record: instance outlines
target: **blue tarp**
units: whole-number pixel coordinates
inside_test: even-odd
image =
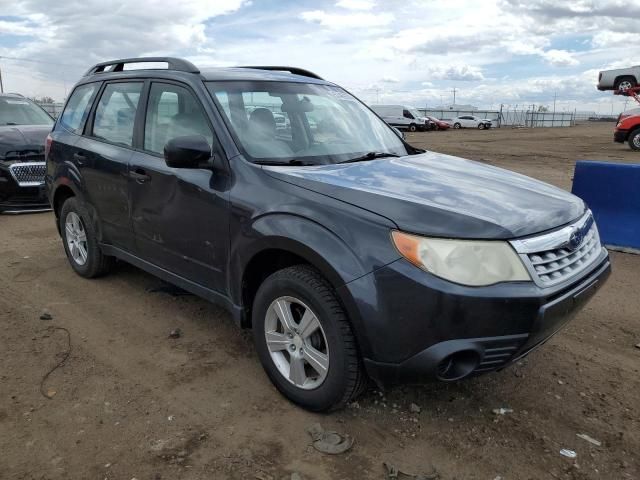
[[[593,161],[576,161],[572,192],[584,200],[593,213],[599,230],[602,242],[606,245],[629,248],[640,249],[640,164],[627,164]]]

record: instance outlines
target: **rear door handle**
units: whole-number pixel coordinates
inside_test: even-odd
[[[87,158],[85,155],[79,152],[77,152],[73,154],[74,161],[75,159],[79,165],[83,165],[85,162]]]
[[[129,176],[137,182],[140,183],[144,183],[152,179],[151,178],[150,176],[146,174],[145,170],[138,168],[134,169],[136,170],[130,171]]]

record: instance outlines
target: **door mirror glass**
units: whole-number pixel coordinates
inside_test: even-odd
[[[187,136],[182,136],[173,138],[167,142],[164,148],[164,155],[166,163],[169,167],[176,168],[200,168],[201,165],[209,160],[212,156],[211,147],[205,137],[198,135],[191,135]]]

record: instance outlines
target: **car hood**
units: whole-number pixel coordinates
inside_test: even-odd
[[[443,237],[488,239],[506,239],[524,236],[552,229],[576,219],[585,212],[584,202],[576,196],[553,186],[507,170],[460,158],[432,152],[422,154],[339,165],[307,166],[263,166],[267,173],[279,179],[349,203],[381,215],[391,220],[402,230],[419,234]]]
[[[9,161],[20,160],[27,160],[44,155],[44,147],[46,138],[52,127],[37,125],[32,126],[22,125],[11,125],[9,126],[0,126],[0,161],[5,160]]]

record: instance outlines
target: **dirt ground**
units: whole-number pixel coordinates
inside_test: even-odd
[[[111,276],[87,281],[74,274],[68,265],[50,213],[0,217],[0,479],[283,479],[298,471],[302,479],[384,479],[383,462],[389,462],[410,473],[439,473],[440,479],[640,479],[640,349],[634,346],[640,342],[640,256],[612,253],[614,271],[608,283],[566,329],[513,368],[460,383],[398,388],[381,394],[372,388],[350,408],[328,415],[311,414],[290,404],[273,388],[261,368],[248,333],[238,330],[227,313],[199,298],[151,291],[161,282],[133,267],[121,264]],[[640,161],[640,155],[612,142],[612,124],[553,129],[431,132],[408,135],[409,142],[432,149],[492,163],[569,188],[575,159]],[[314,422],[354,437],[355,444],[347,454],[328,456],[314,450],[305,429]],[[49,399],[40,394],[41,377],[62,358],[70,332],[71,354],[64,365],[52,373],[42,386]],[[559,454],[563,447],[578,452],[575,461]],[[184,332],[180,339],[168,339],[169,332],[178,327]],[[505,406],[514,412],[496,416],[491,410]],[[602,443],[599,447],[575,435],[586,434]],[[44,309],[52,314],[52,320],[39,319]]]

